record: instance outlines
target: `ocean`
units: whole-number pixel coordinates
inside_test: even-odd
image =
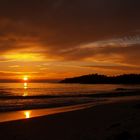
[[[33,109],[46,108],[50,108],[62,106],[73,105],[78,104],[87,103],[99,100],[102,100],[97,98],[92,98],[86,95],[101,94],[99,93],[105,94],[103,93],[110,92],[115,93],[114,91],[117,89],[133,89],[140,88],[140,85],[125,85],[105,84],[71,84],[51,83],[0,83],[0,112],[12,111],[19,110]]]

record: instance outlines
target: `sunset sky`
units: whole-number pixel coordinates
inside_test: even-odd
[[[24,75],[28,75],[31,79],[60,79],[66,77],[71,77],[85,74],[94,73],[113,75],[127,73],[140,73],[140,0],[0,0],[0,79],[16,79],[20,78]]]

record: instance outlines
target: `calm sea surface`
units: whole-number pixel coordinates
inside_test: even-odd
[[[94,98],[85,97],[87,96],[82,97],[82,95],[104,93],[107,91],[111,92],[118,88],[125,88],[130,89],[134,88],[135,89],[140,87],[140,85],[120,85],[100,84],[96,84],[92,85],[88,84],[66,84],[46,83],[0,83],[0,112],[3,111],[21,110],[24,109],[43,108],[45,108],[69,105],[69,104],[86,103],[91,101],[98,100]],[[77,96],[81,95],[80,97]]]

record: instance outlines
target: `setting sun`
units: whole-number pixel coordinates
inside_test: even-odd
[[[28,76],[24,76],[23,79],[24,81],[28,81]]]

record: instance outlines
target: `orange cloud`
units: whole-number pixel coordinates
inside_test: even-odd
[[[140,46],[140,20],[139,16],[140,10],[139,6],[140,2],[139,0],[130,0],[124,1],[110,0],[106,1],[98,0],[90,1],[92,0],[77,0],[73,1],[65,0],[42,1],[38,0],[22,1],[17,0],[6,2],[5,0],[1,0],[0,3],[0,66],[1,71],[5,72],[5,75],[12,77],[18,76],[18,72],[29,73],[37,77],[47,78],[48,77],[52,78],[56,77],[63,78],[61,77],[98,72],[109,74],[123,73],[128,68],[127,72],[139,72]],[[9,74],[7,71],[12,71],[13,69],[14,73]],[[42,66],[45,62],[47,66]],[[95,67],[83,67],[86,66],[94,66]],[[41,64],[41,67],[37,66]],[[20,67],[16,66],[20,65]]]

